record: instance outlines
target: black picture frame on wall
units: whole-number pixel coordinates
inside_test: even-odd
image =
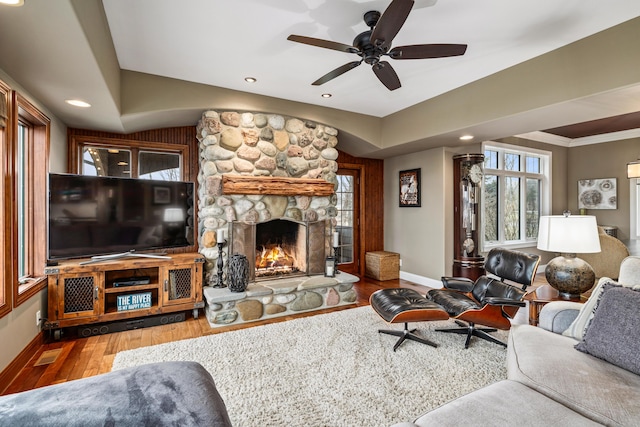
[[[421,190],[420,185],[421,168],[406,170],[399,172],[399,207],[421,207]]]

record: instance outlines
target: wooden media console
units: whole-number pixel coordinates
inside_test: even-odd
[[[44,329],[53,329],[129,319],[188,310],[193,310],[194,317],[198,318],[198,309],[204,308],[202,288],[204,256],[196,253],[170,254],[169,259],[147,258],[128,258],[87,263],[83,260],[65,261],[56,266],[47,267],[44,272],[48,277],[48,318],[44,325]]]

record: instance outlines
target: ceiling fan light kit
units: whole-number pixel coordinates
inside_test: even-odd
[[[370,29],[356,36],[351,46],[343,43],[297,35],[290,35],[287,39],[291,41],[314,46],[358,55],[362,59],[347,63],[329,72],[312,83],[312,85],[321,85],[355,68],[364,62],[370,65],[377,78],[391,91],[402,87],[399,78],[389,62],[380,60],[383,55],[395,60],[420,59],[447,57],[464,55],[468,46],[464,44],[422,44],[401,46],[390,49],[393,40],[404,24],[414,4],[414,0],[393,0],[383,13],[376,11],[369,11],[365,13],[363,18],[365,23]]]

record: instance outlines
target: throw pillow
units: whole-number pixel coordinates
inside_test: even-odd
[[[605,285],[619,286],[619,284],[610,278],[605,277],[601,278],[593,289],[589,298],[582,306],[578,315],[568,328],[562,333],[562,335],[571,337],[582,342],[586,330],[593,317],[599,302],[603,294],[606,289]]]
[[[625,287],[616,287],[607,290],[603,295],[590,325],[585,333],[584,340],[574,346],[577,350],[587,353],[634,373],[640,375],[640,341],[637,334],[640,329],[640,292]]]

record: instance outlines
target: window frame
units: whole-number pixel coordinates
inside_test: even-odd
[[[498,152],[498,169],[488,169],[485,164],[484,175],[497,176],[498,190],[498,218],[504,218],[504,184],[506,177],[516,177],[520,179],[520,198],[519,202],[520,216],[519,222],[520,226],[520,240],[505,240],[504,226],[503,221],[499,221],[497,241],[486,241],[485,236],[486,215],[482,215],[481,235],[482,251],[486,252],[495,247],[503,247],[515,249],[536,246],[538,238],[526,238],[526,203],[527,179],[532,178],[540,180],[540,216],[549,215],[551,211],[552,189],[552,153],[548,151],[485,140],[482,145],[482,154],[489,150]],[[520,171],[504,170],[504,153],[521,155],[520,160],[521,164]],[[526,171],[526,156],[540,158],[540,173],[531,173]],[[486,205],[486,187],[482,193],[482,212]]]
[[[11,246],[12,259],[10,265],[12,280],[14,307],[17,307],[46,287],[47,282],[44,273],[44,269],[46,262],[46,229],[47,177],[49,166],[50,132],[50,119],[23,96],[14,90],[12,97],[12,112],[11,159],[10,172],[12,201],[11,206],[11,236],[18,236],[18,209],[17,205],[18,179],[18,126],[22,124],[28,127],[27,138],[25,142],[26,160],[26,180],[27,194],[25,199],[26,205],[24,211],[31,213],[25,218],[28,223],[24,237],[26,246],[25,269],[26,275],[18,278],[18,238],[12,239]]]
[[[175,154],[180,154],[181,181],[189,181],[190,173],[188,160],[190,157],[189,146],[180,144],[173,144],[104,137],[74,135],[70,137],[68,168],[69,173],[82,174],[82,154],[84,147],[88,146],[107,149],[111,148],[114,149],[127,150],[131,151],[130,178],[139,178],[139,152],[153,152]]]
[[[11,179],[8,178],[12,143],[12,100],[11,89],[4,82],[0,81],[0,92],[5,98],[5,107],[7,115],[6,120],[6,125],[0,129],[0,164],[2,179],[0,190],[0,212],[2,216],[2,224],[0,228],[0,237],[2,244],[0,247],[0,267],[4,273],[1,275],[0,294],[0,318],[11,312],[13,303],[13,281],[12,271],[10,267],[12,263],[11,244],[11,239],[7,238],[11,233],[11,220],[12,216],[11,211]]]
[[[630,187],[630,234],[629,232],[630,239],[635,240],[640,239],[640,179],[636,178],[631,178],[633,179],[629,179]]]

